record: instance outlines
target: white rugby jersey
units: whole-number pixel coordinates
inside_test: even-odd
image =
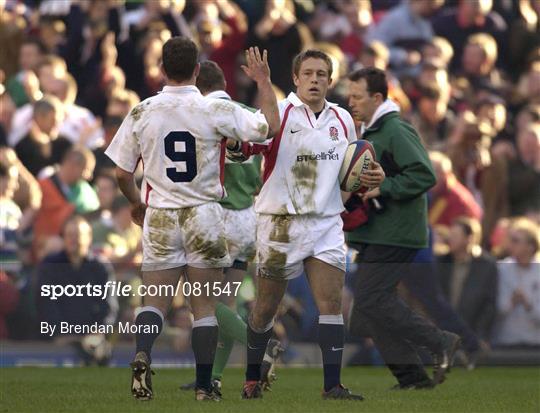
[[[288,97],[279,103],[281,126],[279,134],[262,144],[242,144],[242,152],[247,156],[256,153],[265,153],[264,183],[255,203],[256,213],[281,215],[286,214],[298,215],[309,214],[328,216],[341,213],[344,209],[339,186],[338,177],[344,154],[349,143],[357,140],[355,126],[352,118],[348,112],[336,104],[325,101],[324,109],[317,118],[311,109],[299,99],[295,93],[290,93]]]
[[[219,200],[226,194],[222,184],[226,137],[238,140],[261,142],[267,138],[268,125],[263,114],[259,112],[253,113],[232,102],[220,99],[208,99],[202,96],[196,86],[165,86],[159,94],[143,101],[135,107],[125,119],[105,153],[122,169],[131,172],[136,169],[139,159],[143,161],[144,179],[141,195],[142,201],[154,208],[183,208]]]

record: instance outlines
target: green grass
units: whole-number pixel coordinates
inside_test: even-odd
[[[178,412],[260,413],[279,412],[295,413],[306,412],[488,412],[540,412],[540,370],[536,368],[480,368],[471,372],[455,369],[444,384],[431,391],[388,391],[394,380],[385,368],[346,368],[343,373],[343,382],[353,390],[361,392],[367,399],[362,403],[322,401],[320,394],[322,375],[321,369],[280,369],[272,392],[266,393],[263,400],[242,401],[239,397],[243,374],[239,368],[226,370],[224,385],[224,400],[220,403],[196,403],[192,392],[178,391],[178,385],[193,378],[193,369],[159,369],[154,377],[155,400],[148,402],[140,402],[133,399],[129,391],[130,378],[128,369],[110,368],[5,368],[0,370],[0,412]]]

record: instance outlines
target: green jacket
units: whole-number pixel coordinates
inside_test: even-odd
[[[385,171],[386,177],[380,187],[382,201],[385,208],[381,214],[370,213],[368,222],[349,233],[347,238],[348,242],[386,245],[413,248],[424,248],[428,246],[427,201],[426,193],[436,182],[436,178],[427,153],[417,133],[411,125],[402,120],[397,112],[391,112],[381,117],[369,128],[363,133],[363,138],[373,144],[377,159]]]

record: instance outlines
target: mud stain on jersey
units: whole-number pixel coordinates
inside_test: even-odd
[[[269,128],[267,124],[266,123],[262,123],[258,128],[258,133],[262,136],[267,136],[268,134],[268,128]]]
[[[291,169],[294,178],[293,187],[294,192],[292,199],[296,212],[304,212],[306,210],[310,210],[314,209],[314,194],[317,178],[317,161],[310,159],[303,161],[297,161]],[[300,209],[304,210],[304,211],[298,210]]]
[[[132,110],[131,109],[130,116],[132,116],[135,121],[138,121],[140,118],[145,109],[144,110],[143,105],[139,104],[140,105],[136,105]]]
[[[264,278],[267,278],[280,280],[284,280],[286,276],[285,268],[287,259],[287,254],[270,247],[266,259],[260,268],[259,275]]]
[[[176,224],[173,214],[170,210],[160,209],[155,209],[151,211],[151,215],[148,221],[149,238],[153,251],[156,256],[165,256],[170,253],[170,249],[169,245],[170,241],[170,234],[175,230]]]
[[[289,233],[289,228],[291,220],[291,215],[273,215],[271,219],[273,226],[269,236],[269,240],[275,242],[288,243],[290,242]]]

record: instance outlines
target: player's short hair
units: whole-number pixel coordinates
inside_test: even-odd
[[[163,45],[162,52],[162,61],[163,69],[168,78],[172,80],[181,82],[190,79],[192,76],[198,61],[198,50],[196,45],[190,38],[178,36],[170,39]]]
[[[214,91],[221,90],[225,90],[226,86],[226,82],[224,74],[222,70],[217,63],[213,61],[208,60],[200,63],[200,70],[196,81],[196,85],[203,95]]]
[[[349,76],[349,81],[357,82],[363,79],[365,80],[367,85],[367,89],[370,95],[377,93],[381,93],[383,100],[386,100],[388,96],[388,84],[385,72],[377,68],[369,67],[367,68],[363,68],[352,72]]]
[[[323,60],[327,64],[328,68],[328,78],[330,79],[332,75],[333,69],[332,61],[327,54],[320,50],[312,49],[308,49],[296,55],[293,61],[292,66],[292,70],[294,75],[298,76],[302,62],[310,58],[319,59]]]

